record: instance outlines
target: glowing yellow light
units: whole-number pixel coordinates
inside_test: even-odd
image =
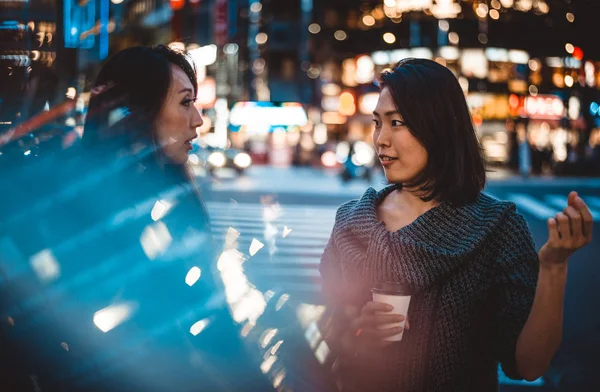
[[[396,42],[396,38],[394,34],[389,32],[388,32],[383,35],[383,37],[384,41],[389,44],[394,44],[392,43]]]
[[[313,23],[309,25],[308,29],[310,33],[314,34],[318,34],[321,30],[321,29],[320,25],[316,23]]]
[[[568,87],[572,87],[574,83],[574,80],[572,76],[570,75],[566,75],[564,78],[565,85]]]
[[[574,45],[570,44],[572,43],[568,43],[565,45],[565,49],[567,53],[572,54],[573,54],[574,50]]]
[[[365,15],[362,19],[363,24],[370,27],[371,25],[372,27],[375,23],[375,19],[373,16],[369,15]]]
[[[575,19],[575,17],[573,13],[568,12],[566,15],[566,18],[568,22],[573,23]]]
[[[334,38],[339,41],[343,41],[343,40],[347,39],[347,34],[345,31],[341,30],[337,30],[334,34]]]
[[[490,17],[494,20],[498,20],[500,17],[500,13],[496,10],[494,9],[489,12]]]
[[[448,36],[449,42],[454,45],[457,45],[459,42],[459,35],[455,32],[450,32]]]
[[[262,32],[260,33],[258,33],[255,38],[256,43],[260,44],[264,44],[266,43],[268,39],[268,35],[266,33]]]

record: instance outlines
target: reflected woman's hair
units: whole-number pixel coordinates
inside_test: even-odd
[[[423,199],[427,201],[435,199],[459,205],[475,201],[485,184],[485,162],[464,95],[458,81],[449,69],[431,60],[408,58],[397,63],[392,70],[384,71],[380,76],[380,89],[388,87],[397,109],[411,133],[424,147],[428,154],[428,162],[423,172],[413,183],[403,185],[417,188],[426,195]]]
[[[194,90],[194,98],[197,94],[196,72],[192,64],[185,54],[171,49],[164,45],[159,45],[152,47],[134,47],[123,50],[106,62],[97,77],[91,91],[82,144],[95,149],[99,143],[108,147],[134,148],[138,151],[144,147],[151,147],[154,151],[158,151],[154,125],[164,104],[172,81],[172,65],[181,68],[190,80]]]

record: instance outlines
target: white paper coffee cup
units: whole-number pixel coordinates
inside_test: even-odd
[[[396,314],[405,316],[405,320],[401,322],[382,325],[380,329],[387,329],[397,327],[401,327],[404,329],[400,333],[384,339],[386,341],[401,341],[403,334],[411,298],[410,291],[407,286],[401,284],[385,282],[386,283],[377,284],[375,288],[372,289],[373,301],[391,305],[394,308],[389,312],[385,312],[382,314]]]

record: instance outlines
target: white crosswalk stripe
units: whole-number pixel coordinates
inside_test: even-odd
[[[217,241],[224,244],[230,227],[241,233],[234,246],[249,258],[244,264],[245,271],[252,283],[265,290],[271,286],[280,286],[291,292],[297,291],[317,294],[320,289],[320,275],[318,269],[320,258],[327,244],[334,223],[337,206],[269,205],[243,203],[209,202],[207,206],[212,219],[213,232]],[[265,246],[250,258],[250,246],[255,238]]]
[[[546,201],[562,211],[566,207],[568,202],[568,197],[566,196],[554,195],[550,195],[545,197]],[[600,211],[593,208],[588,205],[588,208],[594,220],[600,220]],[[588,203],[589,205],[589,200]]]
[[[560,211],[526,194],[514,193],[508,194],[508,200],[512,201],[517,205],[518,209],[530,214],[539,219],[546,219],[557,214]]]

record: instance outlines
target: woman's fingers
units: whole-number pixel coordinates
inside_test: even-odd
[[[378,312],[389,312],[394,309],[391,305],[383,303],[370,301],[362,308],[362,315],[372,315]]]
[[[582,216],[573,206],[569,206],[565,208],[564,213],[569,218],[570,228],[571,235],[573,239],[577,240],[583,237],[582,230],[583,232],[582,223]]]
[[[403,327],[390,327],[392,328],[380,329],[373,329],[371,328],[362,330],[360,336],[374,340],[381,340],[398,334],[403,331]]]
[[[379,314],[366,318],[365,317],[365,322],[368,326],[377,327],[383,325],[390,324],[399,323],[405,320],[405,316],[394,314]]]
[[[549,218],[547,224],[548,224],[549,236],[549,242],[553,244],[558,244],[559,240],[560,242],[560,237],[558,229],[558,223],[556,219],[554,218]]]
[[[593,223],[593,218],[591,213],[584,200],[578,197],[575,201],[574,206],[578,211],[582,218],[582,228],[583,234],[587,241],[587,243],[591,242]]]
[[[558,228],[560,239],[566,241],[570,239],[571,237],[571,230],[570,225],[569,218],[566,214],[561,212],[561,213],[556,214],[556,218],[555,218],[558,224]]]

